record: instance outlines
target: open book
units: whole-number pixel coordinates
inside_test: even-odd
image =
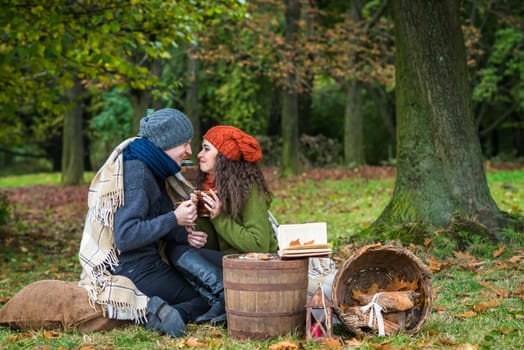
[[[278,226],[278,237],[279,249],[278,253],[281,258],[289,258],[312,257],[326,256],[332,252],[332,246],[327,241],[327,226],[326,222],[320,222],[316,223],[294,224],[282,224]]]

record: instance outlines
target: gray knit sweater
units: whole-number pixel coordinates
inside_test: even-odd
[[[165,188],[165,182],[155,177],[149,168],[141,160],[125,160],[124,165],[124,204],[116,210],[114,221],[114,238],[116,247],[120,253],[119,258],[121,263],[135,260],[150,255],[159,255],[157,242],[161,239],[175,240],[180,243],[187,243],[187,232],[184,227],[179,225],[173,212],[174,206]]]

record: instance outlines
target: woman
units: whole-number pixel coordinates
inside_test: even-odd
[[[277,241],[267,214],[271,204],[272,196],[258,163],[262,157],[262,152],[259,144],[256,139],[236,127],[228,126],[215,126],[207,131],[203,138],[202,149],[198,154],[200,174],[197,187],[209,192],[202,195],[206,207],[210,213],[209,217],[199,217],[197,221],[198,228],[208,234],[206,247],[219,250],[225,254],[257,252],[263,253],[276,252],[278,248]]]
[[[206,233],[186,230],[196,221],[196,207],[189,194],[193,191],[192,186],[180,176],[180,163],[192,153],[190,143],[193,133],[193,128],[188,118],[178,110],[166,108],[154,112],[140,121],[140,137],[128,140],[118,146],[91,184],[89,203],[90,209],[80,251],[80,258],[83,268],[83,279],[80,284],[87,289],[93,301],[106,306],[111,318],[129,318],[142,321],[146,318],[146,328],[174,336],[182,336],[185,331],[185,323],[201,320],[208,320],[225,313],[223,307],[218,310],[210,308],[212,294],[201,293],[200,289],[222,291],[221,267],[211,263],[199,252],[206,240]],[[160,240],[182,247],[168,257],[172,265],[163,262]],[[187,199],[177,206],[173,204],[179,197]]]

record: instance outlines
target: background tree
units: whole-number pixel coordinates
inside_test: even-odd
[[[478,222],[496,234],[505,224],[503,215],[492,198],[487,183],[483,167],[482,154],[472,112],[471,88],[469,84],[464,41],[460,25],[458,4],[452,0],[439,1],[433,0],[415,1],[393,0],[396,52],[397,159],[397,175],[393,197],[375,224],[427,223],[439,227],[446,227],[455,219],[466,222]]]
[[[2,96],[0,100],[2,111],[11,116],[22,110],[50,119],[58,119],[63,122],[68,104],[63,88],[73,86],[76,79],[80,80],[86,93],[94,96],[117,85],[134,91],[135,120],[144,115],[141,110],[151,99],[147,96],[149,92],[157,99],[169,100],[178,90],[178,81],[162,82],[155,69],[159,63],[169,59],[178,45],[189,41],[202,26],[205,18],[216,16],[227,17],[242,14],[241,8],[236,0],[177,2],[156,0],[150,1],[116,1],[103,0],[92,3],[51,1],[39,4],[13,1],[5,5],[1,15],[2,23],[7,23],[2,34],[2,49],[4,54],[0,71]],[[68,185],[82,182],[75,174],[83,173],[83,162],[73,162],[61,170],[73,173],[63,175],[64,184]],[[62,151],[68,157],[62,161],[68,163],[74,159],[83,158],[81,147]],[[79,140],[83,138],[81,128],[66,129],[77,133],[67,135],[68,139]],[[62,144],[67,147],[72,143],[67,141]],[[79,154],[70,155],[75,149]],[[148,91],[144,95],[139,91]]]
[[[299,35],[299,21],[301,13],[301,5],[299,0],[286,0],[285,17],[285,33],[284,40],[286,60],[282,63],[288,66],[284,75],[286,82],[283,87],[281,128],[283,145],[282,152],[282,175],[287,176],[300,173],[300,165],[298,156],[299,152],[299,131],[298,126],[299,120],[297,74],[295,68],[297,63],[296,52],[296,48],[298,44],[297,36]]]
[[[65,111],[63,126],[62,171],[62,183],[67,185],[80,183],[83,181],[84,163],[84,154],[82,126],[84,109],[83,106],[84,90],[79,78],[75,78],[71,87],[67,89],[66,95],[67,97],[66,104],[68,107]]]
[[[196,160],[197,150],[200,150],[202,141],[202,130],[200,120],[199,98],[198,94],[199,82],[198,74],[199,70],[199,62],[194,52],[195,50],[194,45],[190,44],[186,51],[187,57],[187,83],[185,107],[186,114],[191,121],[194,129],[194,135],[191,144],[193,152],[193,160]]]

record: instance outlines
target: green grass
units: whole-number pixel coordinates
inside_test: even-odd
[[[414,335],[401,334],[379,337],[370,334],[361,339],[354,338],[338,325],[334,332],[345,344],[344,348],[359,349],[524,349],[524,232],[506,230],[503,234],[505,242],[503,252],[495,258],[494,254],[504,245],[484,242],[471,237],[467,250],[458,255],[453,243],[436,234],[433,243],[423,246],[410,247],[423,262],[437,261],[442,265],[439,271],[435,271],[432,279],[433,309],[422,329]],[[272,183],[275,194],[272,210],[280,223],[298,223],[324,221],[328,223],[329,240],[336,244],[348,244],[344,247],[338,246],[342,258],[364,245],[356,233],[369,226],[378,216],[391,197],[395,179],[378,180],[357,178],[351,179],[314,181],[305,176]],[[17,244],[12,243],[6,248],[0,245],[0,258],[2,262],[0,273],[0,304],[6,301],[25,285],[37,280],[48,279],[77,280],[80,269],[76,255],[81,234],[81,222],[56,222],[56,208],[47,208],[38,223],[18,221],[12,224],[11,229],[16,230]],[[56,337],[49,338],[42,330],[18,331],[0,327],[0,349],[121,349],[177,349],[190,348],[188,342],[191,337],[204,344],[203,348],[216,349],[268,349],[282,340],[294,341],[304,349],[335,348],[312,341],[306,342],[302,337],[292,334],[264,341],[248,340],[241,341],[228,336],[226,328],[190,325],[187,337],[175,339],[151,333],[136,325],[122,330],[84,335],[73,333],[57,333]],[[515,215],[524,215],[524,169],[488,171],[487,176],[490,190],[500,209]],[[0,178],[0,187],[22,186],[45,183],[46,177],[39,175],[35,177]],[[48,177],[53,184],[59,184],[59,175]]]
[[[21,175],[11,176],[0,176],[0,188],[8,188],[26,186],[30,186],[44,184],[59,185],[61,181],[61,174],[56,172],[48,172],[44,173],[38,173]],[[84,175],[84,181],[89,181],[93,177],[94,173],[90,172],[86,172]]]

